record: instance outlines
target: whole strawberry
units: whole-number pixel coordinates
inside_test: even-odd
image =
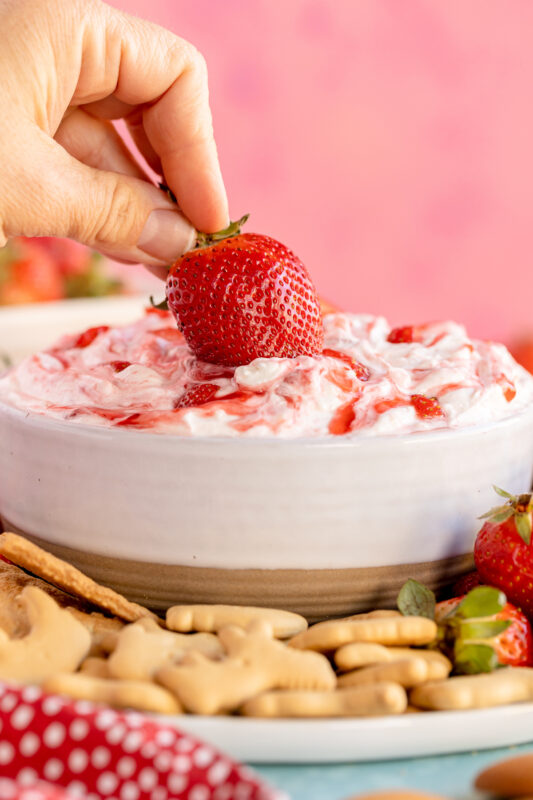
[[[483,516],[486,520],[478,534],[474,549],[474,560],[482,582],[500,588],[511,602],[517,606],[529,617],[533,619],[533,548],[531,542],[533,495],[528,493],[515,496],[494,487],[498,494],[506,499],[506,504],[493,509]]]
[[[502,591],[492,586],[477,586],[464,595],[436,603],[434,592],[411,578],[403,586],[398,596],[397,605],[402,614],[428,617],[437,623],[437,637],[432,647],[441,651],[451,660],[455,674],[473,674],[492,671],[504,665],[521,666],[533,666],[533,631],[527,618],[522,612],[509,602]]]
[[[258,357],[295,357],[299,355],[314,355],[321,352],[323,340],[322,318],[316,290],[302,262],[285,246],[272,238],[259,234],[240,232],[241,225],[246,221],[247,215],[223,231],[212,235],[199,234],[197,248],[176,260],[169,273],[166,286],[167,301],[190,348],[200,360],[230,366],[246,364]]]
[[[499,665],[520,666],[533,666],[533,634],[530,623],[524,613],[511,603],[507,602],[502,609],[494,614],[473,620],[459,618],[459,630],[468,625],[469,635],[476,634],[474,625],[481,626],[483,635],[487,635],[483,642],[493,648]],[[456,613],[466,596],[461,596],[440,602],[436,604],[435,620],[439,625],[457,619]],[[503,622],[508,624],[499,632],[496,624],[492,637],[490,627],[491,622]]]

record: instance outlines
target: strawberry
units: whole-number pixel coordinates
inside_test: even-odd
[[[416,394],[411,396],[411,402],[417,414],[420,418],[425,419],[444,417],[444,414],[436,397],[428,398],[422,395]]]
[[[474,570],[464,575],[453,584],[452,591],[453,597],[463,596],[477,586],[482,584],[478,571]]]
[[[93,254],[90,249],[72,240],[66,238],[46,237],[37,237],[24,240],[30,242],[51,257],[58,271],[63,275],[80,275],[87,271]]]
[[[180,409],[184,408],[201,406],[213,400],[215,395],[219,388],[219,386],[215,384],[198,384],[186,389],[184,393],[179,397],[174,406],[175,409]]]
[[[349,355],[333,349],[324,349],[321,354],[328,357],[336,358],[343,361],[345,363],[355,372],[357,378],[363,381],[367,381],[370,376],[370,369],[356,360]]]
[[[434,592],[411,578],[402,588],[398,596],[397,604],[402,614],[424,616],[435,620],[438,627],[437,638],[433,645],[449,657],[453,664],[455,673],[470,673],[489,672],[503,665],[524,666],[533,666],[533,632],[526,616],[508,601],[504,593],[497,588],[490,586],[477,586],[465,595],[436,603]]]
[[[504,505],[492,509],[482,517],[485,521],[477,536],[474,548],[474,558],[481,580],[497,587],[504,591],[511,602],[521,608],[528,617],[533,618],[533,548],[531,540],[533,501],[533,494],[527,493],[516,496],[495,487],[495,491],[507,501]]]
[[[167,279],[166,290],[168,305],[194,354],[203,361],[230,366],[246,364],[258,357],[295,357],[299,355],[315,355],[321,351],[323,338],[322,319],[316,291],[304,265],[287,247],[270,237],[253,233],[241,234],[240,229],[247,216],[222,231],[212,235],[198,234],[198,247],[178,259],[171,268]]]
[[[487,621],[502,621],[510,623],[507,628],[486,640],[495,651],[499,664],[514,666],[533,666],[533,632],[530,624],[524,613],[511,603],[507,602],[500,611],[495,614],[483,618],[483,625]],[[453,619],[455,612],[464,599],[464,595],[440,602],[436,606],[435,620],[439,623]],[[476,619],[476,625],[480,620]]]
[[[409,325],[401,326],[391,329],[387,338],[387,342],[396,344],[411,343],[422,343],[428,324],[419,324],[417,325]]]
[[[510,352],[517,362],[530,372],[533,373],[533,336],[528,335],[512,344],[509,348]]]
[[[414,330],[414,326],[401,326],[403,327],[398,327],[391,330],[386,340],[390,343],[411,343],[415,341],[414,337],[415,335]]]
[[[117,373],[121,372],[131,365],[131,362],[125,361],[116,360],[116,361],[109,362],[109,366],[111,366],[114,372]]]
[[[75,347],[80,348],[84,348],[90,345],[100,334],[105,332],[109,330],[109,326],[102,325],[90,328],[85,331],[78,336],[73,345]]]
[[[45,301],[53,301],[61,299],[65,296],[63,281],[50,254],[35,244],[35,240],[18,237],[9,242],[2,254],[0,269],[0,304],[14,304]]]

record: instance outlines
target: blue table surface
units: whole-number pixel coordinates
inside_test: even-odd
[[[434,757],[371,763],[327,765],[254,765],[254,769],[272,784],[287,793],[292,800],[344,800],[360,793],[388,789],[410,788],[443,795],[454,800],[473,800],[477,795],[472,789],[473,780],[478,772],[488,764],[523,753],[533,753],[533,743],[526,745],[508,748]],[[533,721],[532,717],[532,739],[533,735]]]

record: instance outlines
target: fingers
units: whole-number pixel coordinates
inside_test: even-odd
[[[0,198],[0,215],[4,235],[8,237],[19,235],[39,236],[44,235],[67,236],[119,259],[159,266],[171,263],[194,244],[197,232],[162,192],[151,184],[134,176],[96,169],[76,160],[59,145],[37,129],[31,128],[29,132],[23,131],[20,137],[28,140],[23,144],[24,152],[32,154],[30,160],[16,161],[17,167],[9,182],[10,194]]]
[[[160,176],[164,175],[160,159],[150,142],[146,133],[143,123],[142,110],[137,109],[126,117],[126,123],[133,140],[139,151],[153,171]]]
[[[150,142],[159,156],[166,182],[174,193],[185,215],[193,221],[198,220],[197,228],[209,232],[220,230],[228,224],[229,219],[226,196],[219,165],[208,102],[206,70],[201,64],[196,63],[184,72],[159,101],[145,111],[143,117],[145,131]]]
[[[144,133],[135,135],[151,165],[160,161],[165,180],[176,196],[180,206],[196,228],[209,232],[224,228],[228,221],[227,200],[214,140],[208,98],[207,73],[204,60],[191,45],[162,28],[124,14],[102,4],[99,11],[105,23],[105,32],[99,36],[93,33],[86,46],[74,102],[86,104],[92,114],[109,117],[127,113],[132,107],[143,106],[142,119]]]
[[[53,138],[75,158],[94,168],[111,171],[141,179],[148,180],[147,175],[135,160],[116,130],[110,122],[95,118],[81,109],[75,109],[65,117]]]

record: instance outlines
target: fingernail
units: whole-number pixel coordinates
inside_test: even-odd
[[[192,226],[178,211],[162,209],[156,209],[150,213],[138,242],[138,248],[151,257],[170,263],[185,252],[193,247],[196,239],[196,231]]]

